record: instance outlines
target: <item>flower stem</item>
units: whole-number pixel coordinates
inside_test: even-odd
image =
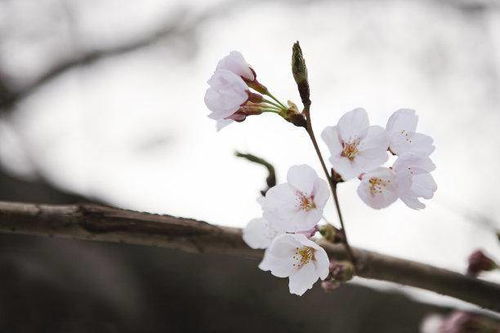
[[[320,150],[313,130],[312,125],[310,114],[309,105],[306,105],[303,112],[306,118],[306,123],[307,125],[306,130],[311,140],[322,167],[331,189],[333,196],[336,209],[340,222],[341,226],[341,230],[343,234],[343,243],[347,253],[349,259],[353,264],[356,268],[356,261],[352,250],[348,241],[345,227],[338,197],[337,190],[337,184],[329,173],[322,155]]]
[[[267,91],[266,95],[268,96],[279,104],[282,108],[287,109],[289,108],[287,107],[282,103],[268,91]]]
[[[272,105],[279,109],[282,109],[282,106],[281,105],[276,103],[272,101],[270,101],[266,99],[265,99],[261,102],[266,103]]]

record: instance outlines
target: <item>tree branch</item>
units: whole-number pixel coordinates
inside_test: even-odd
[[[262,258],[262,251],[249,249],[241,238],[241,230],[237,228],[218,226],[191,219],[144,213],[90,204],[70,205],[49,205],[0,202],[0,232],[52,236],[86,240],[124,243],[163,247],[198,253],[213,253],[228,254],[257,259]],[[364,278],[388,281],[429,290],[465,301],[500,313],[500,289],[499,285],[428,265],[392,257],[365,250],[352,248],[358,260],[357,275]],[[346,259],[345,249],[341,246],[319,241],[330,256],[339,260]]]

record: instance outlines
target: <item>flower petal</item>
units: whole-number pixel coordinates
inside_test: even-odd
[[[414,110],[408,109],[399,109],[392,114],[387,123],[386,129],[390,134],[399,132],[403,131],[410,132],[415,132],[417,126],[418,118],[416,115]]]
[[[301,297],[307,290],[312,288],[314,283],[318,280],[318,276],[315,270],[315,265],[311,262],[302,267],[294,273],[289,277],[289,287],[290,293],[295,294]]]
[[[367,133],[367,129],[369,126],[369,122],[367,112],[361,108],[357,108],[343,115],[340,119],[337,126],[341,139],[345,142],[350,142],[354,140],[363,138]]]

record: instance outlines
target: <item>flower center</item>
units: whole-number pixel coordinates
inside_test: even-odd
[[[371,194],[374,195],[382,193],[383,189],[391,182],[390,180],[386,180],[379,178],[374,177],[369,179],[369,189]]]
[[[316,208],[316,205],[314,201],[313,200],[313,196],[308,197],[303,194],[304,193],[298,192],[299,208],[307,212],[311,210]]]
[[[315,254],[314,256],[315,251],[312,247],[304,246],[300,248],[296,248],[296,251],[294,256],[293,257],[294,260],[298,262],[299,263],[294,263],[293,266],[297,268],[300,268],[307,264],[312,260],[313,262],[315,259]]]
[[[358,153],[358,142],[353,142],[349,143],[343,143],[343,150],[341,154],[342,157],[346,157],[350,160],[352,161]]]

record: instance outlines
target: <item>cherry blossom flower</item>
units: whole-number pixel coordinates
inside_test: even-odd
[[[375,209],[381,209],[386,207],[395,202],[398,198],[399,191],[395,172],[388,168],[380,167],[361,175],[361,182],[358,187],[357,192],[361,199],[369,206]]]
[[[431,137],[420,133],[416,133],[416,129],[418,120],[414,110],[406,109],[400,109],[393,113],[389,119],[386,126],[386,130],[388,134],[390,142],[389,145],[390,150],[396,155],[400,155],[404,153],[414,153],[428,156],[434,151],[433,140]]]
[[[356,177],[381,165],[387,161],[388,157],[387,150],[389,143],[385,130],[379,126],[369,126],[368,115],[364,109],[358,108],[343,115],[336,126],[326,127],[322,133],[322,137],[328,147],[331,154],[330,161],[335,171],[341,175],[344,180],[348,180]]]
[[[259,266],[259,268],[265,271],[270,271],[274,276],[282,278],[289,277],[289,292],[300,296],[310,289],[318,279],[325,280],[329,273],[329,261],[326,251],[321,247],[301,234],[284,234],[275,238],[268,249],[266,251],[263,259]]]
[[[437,189],[437,185],[434,180],[430,172],[434,170],[435,166],[429,157],[411,153],[407,153],[398,157],[393,166],[393,170],[395,171],[397,180],[397,185],[400,199],[409,207],[416,210],[425,208],[425,204],[424,204],[418,200],[420,198],[431,199]]]
[[[251,248],[258,249],[266,249],[271,243],[274,238],[278,235],[282,233],[275,229],[271,227],[269,223],[263,218],[257,218],[251,220],[243,230],[243,239]]]
[[[241,53],[237,51],[231,51],[229,55],[226,56],[219,61],[217,65],[216,70],[227,70],[247,80],[251,81],[255,81],[255,76],[254,72],[246,61]]]
[[[306,165],[298,165],[290,168],[287,175],[287,183],[277,185],[273,187],[267,192],[265,197],[260,199],[259,202],[263,209],[263,215],[273,228],[290,232],[302,232],[311,230],[321,220],[323,213],[323,209],[329,197],[329,189],[327,183],[319,177],[313,169]]]
[[[218,130],[226,126],[233,121],[242,121],[246,118],[247,114],[259,114],[258,108],[251,113],[246,112],[242,107],[251,97],[258,98],[258,94],[249,93],[248,87],[241,77],[227,70],[222,69],[215,72],[208,82],[209,86],[206,92],[204,100],[208,108],[212,112],[208,117],[217,120],[217,126]]]

